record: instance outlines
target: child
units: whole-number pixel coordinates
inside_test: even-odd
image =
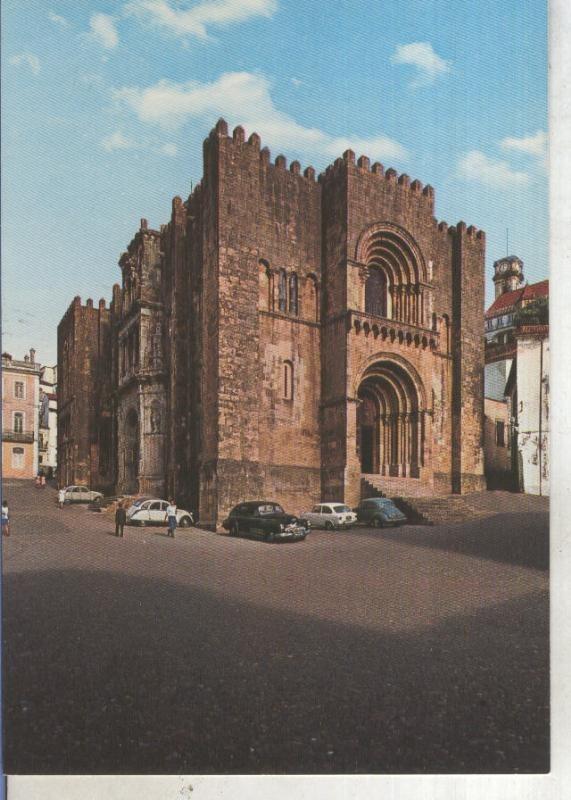
[[[7,499],[2,501],[1,516],[1,520],[2,534],[6,536],[10,536],[9,523],[9,515]]]

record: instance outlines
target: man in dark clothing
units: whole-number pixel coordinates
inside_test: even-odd
[[[115,515],[115,535],[119,537],[123,537],[123,532],[124,526],[126,522],[126,511],[121,502],[120,502],[117,507]]]

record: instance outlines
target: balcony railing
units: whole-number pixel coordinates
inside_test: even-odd
[[[2,431],[2,440],[6,442],[21,443],[33,443],[35,438],[34,431],[23,431],[3,428]]]

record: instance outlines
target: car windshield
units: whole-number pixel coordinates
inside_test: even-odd
[[[140,506],[149,499],[147,498],[140,498],[134,501],[133,500],[133,505],[136,506]]]
[[[259,505],[257,510],[260,515],[266,515],[278,513],[284,513],[283,509],[277,504],[271,504],[267,504]]]
[[[333,505],[333,510],[337,513],[341,513],[350,512],[351,510],[348,506],[341,504],[335,504],[337,505]]]

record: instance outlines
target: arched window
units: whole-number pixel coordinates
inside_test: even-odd
[[[283,399],[289,400],[293,400],[293,365],[291,361],[284,361],[283,366]]]
[[[296,273],[291,273],[289,280],[289,312],[297,316],[298,314],[298,278]]]
[[[371,267],[369,276],[366,281],[365,288],[365,313],[383,317],[387,317],[387,280],[384,271],[376,267]]]
[[[287,312],[287,282],[285,270],[280,270],[279,276],[278,299],[278,308],[280,312],[285,313]]]

